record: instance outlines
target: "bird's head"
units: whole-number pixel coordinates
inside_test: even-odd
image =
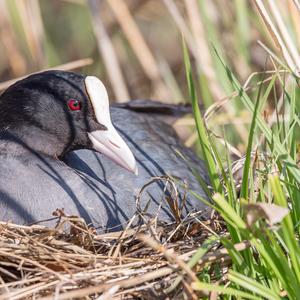
[[[84,76],[70,72],[60,71],[48,71],[32,75],[13,84],[0,97],[0,130],[3,137],[8,132],[34,151],[57,157],[63,157],[68,151],[84,148],[92,149],[102,153],[129,171],[137,173],[136,161],[130,149],[114,127],[111,121],[109,109],[109,102],[106,88],[98,78],[93,76]]]

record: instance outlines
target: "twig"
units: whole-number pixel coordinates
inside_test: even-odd
[[[159,68],[156,61],[144,39],[126,4],[123,0],[116,1],[107,1],[121,26],[125,35],[129,42],[134,52],[146,75],[151,79],[154,84],[155,89],[159,98],[162,99],[168,98],[169,93],[162,80]]]
[[[166,247],[160,244],[150,237],[142,234],[138,235],[139,240],[140,239],[145,243],[155,250],[162,253],[172,264],[176,264],[189,276],[192,281],[198,281],[198,279],[196,275],[195,274],[185,262],[181,260],[177,254],[171,249],[166,249]]]

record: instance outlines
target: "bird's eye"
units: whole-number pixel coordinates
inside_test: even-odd
[[[81,109],[81,105],[80,101],[74,99],[70,99],[68,102],[68,107],[72,110],[74,111],[79,110]]]

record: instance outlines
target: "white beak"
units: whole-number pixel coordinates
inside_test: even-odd
[[[108,130],[99,130],[88,133],[88,136],[92,143],[95,150],[102,153],[115,162],[124,168],[137,175],[138,171],[135,159],[131,151],[125,142],[118,133],[111,122],[109,110],[109,103],[107,94],[106,89],[101,81],[97,77],[91,76],[87,76],[85,79],[85,86],[93,107],[97,121],[101,124],[106,126]]]

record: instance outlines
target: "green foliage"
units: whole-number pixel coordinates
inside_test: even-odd
[[[253,299],[282,299],[282,294],[288,299],[297,299],[300,293],[299,208],[300,175],[297,160],[299,156],[297,133],[299,129],[299,111],[296,106],[297,79],[293,77],[293,84],[284,87],[282,76],[278,73],[274,74],[268,84],[261,84],[254,103],[228,67],[215,50],[227,73],[229,81],[236,90],[242,103],[252,114],[252,121],[249,128],[249,134],[245,159],[243,163],[243,173],[241,183],[241,190],[237,192],[231,169],[229,155],[227,146],[220,148],[209,136],[207,126],[199,111],[196,102],[197,98],[187,51],[184,44],[184,59],[186,67],[187,79],[193,105],[195,121],[203,156],[206,161],[212,183],[211,201],[213,206],[225,221],[230,236],[217,239],[227,248],[232,261],[226,285],[216,285],[210,280],[203,280],[203,275],[210,272],[206,269],[199,276],[199,282],[195,282],[193,286],[196,290],[216,291],[226,299],[232,298]],[[275,224],[271,224],[266,216],[261,216],[252,224],[247,223],[247,205],[261,202],[266,204],[274,202],[279,210],[288,209],[289,213]],[[263,119],[262,113],[276,84],[280,85],[286,100],[285,107],[289,117],[287,121],[278,111],[276,121],[271,126]],[[235,244],[246,240],[250,242],[250,247],[240,252],[235,248]],[[225,153],[228,169],[225,173],[218,148]],[[263,154],[263,160],[260,164],[251,158],[254,152],[257,160]],[[266,140],[261,144],[254,141]],[[219,176],[216,171],[220,169]]]

